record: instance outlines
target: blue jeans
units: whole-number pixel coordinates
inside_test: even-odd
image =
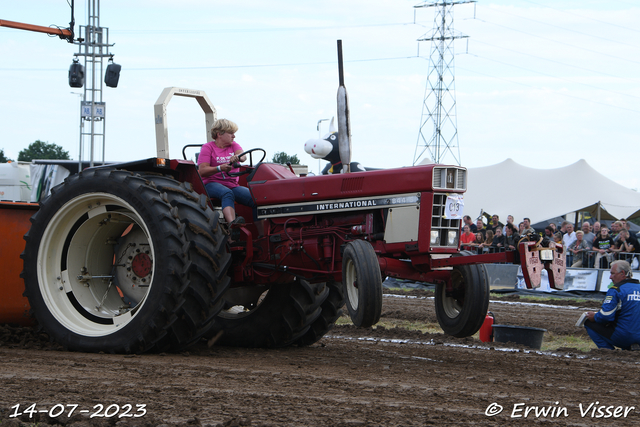
[[[606,325],[590,321],[586,321],[585,326],[587,333],[597,346],[599,348],[615,349],[615,347],[619,347],[628,351],[631,345],[637,342],[637,338],[635,338],[628,333],[624,333],[623,331],[618,331],[614,325]]]
[[[216,198],[221,200],[222,208],[230,207],[234,208],[234,201],[254,209],[254,217],[256,217],[256,206],[253,200],[249,189],[241,186],[235,187],[231,189],[221,184],[214,182],[205,184],[205,188],[209,197]]]

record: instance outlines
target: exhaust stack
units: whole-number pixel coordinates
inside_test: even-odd
[[[347,91],[344,82],[342,51],[342,40],[337,40],[338,55],[339,77],[339,86],[337,94],[338,126],[338,138],[340,159],[342,163],[342,172],[346,173],[350,172],[351,156],[351,142],[350,123]]]

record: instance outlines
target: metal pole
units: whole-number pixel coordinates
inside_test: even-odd
[[[78,167],[79,167],[78,171],[82,171],[82,131],[83,127],[82,112],[82,103],[84,98],[83,94],[72,92],[69,93],[79,96],[81,98],[80,101],[81,102],[80,109],[80,121],[79,119],[80,125],[79,123],[80,128],[79,149],[79,160]]]
[[[79,27],[81,35],[84,27],[84,37],[78,37],[75,42],[80,47],[76,57],[84,57],[85,80],[84,91],[84,99],[85,114],[81,114],[81,130],[80,135],[79,164],[81,169],[86,152],[89,151],[89,166],[95,166],[95,158],[98,147],[95,146],[97,142],[102,141],[102,163],[104,163],[106,154],[105,135],[105,104],[103,100],[103,58],[112,56],[109,51],[108,29],[100,27],[100,0],[87,0],[87,25]],[[84,133],[84,121],[91,121],[90,128]],[[85,141],[90,143],[85,149]],[[99,64],[95,63],[99,60]]]
[[[320,119],[317,123],[317,129],[318,131],[319,139],[322,139],[321,130],[321,124],[323,121],[327,121],[330,119]],[[318,159],[318,175],[321,175],[321,159]]]
[[[100,1],[98,0],[97,1],[95,17],[96,21],[96,27],[98,30],[98,41],[100,62],[99,65],[100,70],[98,82],[100,86],[99,95],[99,101],[101,106],[104,106],[103,101],[103,85],[104,67],[103,62],[105,41],[104,36],[106,29],[101,28],[100,19]],[[105,125],[106,115],[102,114],[105,116],[101,118],[101,124],[102,162],[104,165],[105,147]]]
[[[95,1],[90,1],[92,7],[88,7],[89,15],[89,26],[91,29],[91,34],[92,38],[91,43],[92,77],[91,106],[91,127],[90,150],[90,167],[94,167],[94,145],[95,123],[95,83],[96,62],[95,45],[96,41],[95,39],[96,35],[95,30]],[[93,10],[93,14],[90,12]]]

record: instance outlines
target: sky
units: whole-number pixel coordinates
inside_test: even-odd
[[[228,118],[240,125],[235,140],[245,149],[264,147],[270,159],[277,151],[295,155],[314,172],[325,165],[304,152],[304,142],[329,132],[328,121],[318,122],[335,116],[338,79],[336,40],[342,39],[346,88],[350,99],[353,159],[368,167],[390,168],[412,165],[418,140],[429,65],[430,42],[418,42],[434,25],[434,8],[413,8],[424,2],[403,0],[276,0],[266,1],[244,0],[123,1],[113,0],[101,3],[100,25],[109,29],[110,52],[122,67],[118,88],[104,88],[103,99],[106,103],[106,161],[126,161],[156,156],[153,105],[164,88],[174,86],[205,91],[216,109],[218,118]],[[455,96],[460,165],[470,168],[492,165],[510,158],[524,166],[545,169],[563,167],[583,159],[602,174],[625,187],[639,190],[640,58],[640,0],[595,1],[587,0],[481,0],[454,6],[454,31],[469,37],[455,41]],[[62,146],[74,160],[79,157],[80,90],[68,86],[67,72],[78,46],[41,34],[0,27],[0,146],[8,157],[16,159],[19,152],[37,139]],[[194,99],[174,97],[168,107],[170,157],[180,157],[183,145],[205,143],[204,114]],[[0,19],[67,28],[71,12],[66,0],[3,2]],[[535,182],[522,182],[523,192],[590,191],[570,179],[554,188],[538,188]],[[85,0],[76,3],[76,27],[87,24]],[[496,176],[496,192],[503,177]]]

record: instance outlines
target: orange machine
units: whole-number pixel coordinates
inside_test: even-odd
[[[54,27],[48,27],[17,22],[6,20],[0,20],[0,27],[5,27],[24,30],[44,33],[53,35],[57,35],[63,39],[73,40],[73,33],[71,29],[65,29]]]
[[[30,218],[38,209],[38,203],[32,203],[0,201],[0,222],[3,226],[3,242],[0,246],[0,258],[3,262],[3,277],[0,281],[0,320],[0,324],[6,323],[24,325],[32,325],[34,321],[29,314],[29,304],[27,298],[23,296],[24,288],[24,282],[20,276],[23,266],[19,256],[24,251],[25,243],[23,237],[31,227]]]

